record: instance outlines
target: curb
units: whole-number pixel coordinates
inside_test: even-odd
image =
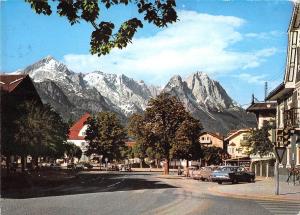
[[[216,187],[212,187],[208,188],[208,191],[212,192],[211,196],[212,195],[234,198],[243,199],[261,200],[279,201],[284,202],[294,202],[299,203],[299,201],[298,199],[288,198],[280,196],[261,195],[260,196],[254,195],[240,194],[229,193],[223,192],[216,190],[219,189],[215,186]]]

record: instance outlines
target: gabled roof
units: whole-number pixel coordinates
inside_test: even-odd
[[[270,92],[266,99],[268,101],[275,101],[280,98],[281,98],[290,93],[293,91],[293,88],[285,88],[285,86],[283,82],[282,83],[275,88],[275,89]]]
[[[294,2],[294,6],[292,15],[289,26],[288,31],[291,31],[293,29],[299,29],[300,27],[300,3],[298,2]]]
[[[223,140],[229,140],[233,138],[242,133],[246,133],[250,132],[250,129],[242,129],[232,132],[228,133],[230,134]]]
[[[0,75],[0,89],[2,90],[10,93],[11,92],[26,78],[30,76],[26,75]]]
[[[84,140],[85,137],[83,136],[79,136],[79,133],[84,126],[87,120],[91,115],[89,113],[85,113],[78,121],[74,123],[74,125],[70,128],[69,133],[69,140]]]
[[[210,132],[202,132],[200,136],[207,134],[208,134],[217,138],[221,140],[223,140],[223,137],[220,135],[216,133]]]
[[[254,103],[249,106],[246,110],[248,112],[253,112],[268,111],[276,113],[276,109],[277,103],[273,102],[260,102],[258,103]]]

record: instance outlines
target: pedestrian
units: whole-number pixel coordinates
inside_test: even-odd
[[[181,175],[181,169],[179,165],[178,168],[178,175]]]

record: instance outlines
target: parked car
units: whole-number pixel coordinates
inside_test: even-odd
[[[93,168],[93,165],[89,163],[83,163],[84,167],[84,169],[88,169],[89,170]]]
[[[255,174],[252,172],[248,172],[244,167],[234,166],[222,166],[217,169],[218,170],[213,171],[212,176],[212,181],[214,182],[218,182],[216,183],[221,184],[224,182],[230,182],[234,183],[245,182],[255,182]]]
[[[75,165],[75,169],[78,170],[89,170],[93,168],[93,165],[92,165],[88,163],[78,163]]]
[[[206,167],[202,167],[198,170],[193,171],[193,174],[192,175],[193,179],[205,181],[211,181],[212,174],[213,172],[216,168],[215,166],[208,166]]]
[[[55,163],[51,163],[49,167],[52,169],[56,170],[61,169],[61,168],[60,164]]]
[[[187,177],[188,176],[193,177],[193,172],[198,169],[198,167],[192,166],[189,167],[184,169],[183,175]],[[186,171],[189,171],[189,174],[187,174],[188,172]]]
[[[68,163],[67,165],[67,169],[75,169],[75,166],[77,166],[73,163]]]
[[[130,166],[128,165],[126,165],[122,164],[118,166],[119,171],[124,172],[131,172],[132,171]]]

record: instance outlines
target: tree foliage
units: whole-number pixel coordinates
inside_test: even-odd
[[[48,105],[41,106],[36,104],[35,102],[27,102],[19,106],[19,110],[22,114],[18,119],[13,122],[16,127],[16,131],[14,136],[14,140],[16,144],[16,155],[21,155],[28,156],[26,155],[39,156],[47,156],[55,158],[59,157],[63,157],[64,153],[64,144],[67,139],[68,131],[68,125],[65,123],[63,121],[59,114],[57,113]]]
[[[107,54],[115,47],[121,49],[126,47],[128,43],[131,43],[133,37],[138,29],[143,27],[142,21],[135,17],[123,22],[117,31],[114,31],[115,27],[115,24],[109,21],[103,21],[99,22],[98,20],[101,14],[101,6],[103,6],[109,10],[112,6],[133,4],[137,6],[137,12],[143,15],[144,20],[154,24],[156,27],[165,27],[170,23],[177,22],[177,14],[175,9],[176,5],[175,0],[157,0],[153,1],[143,0],[100,0],[102,1],[94,0],[52,0],[58,2],[57,7],[57,12],[59,16],[66,17],[71,25],[78,23],[82,20],[91,24],[95,29],[91,35],[90,50],[91,54],[96,54],[99,56]],[[29,3],[34,11],[39,14],[50,15],[52,14],[52,10],[47,0],[24,0]]]
[[[88,142],[88,146],[86,154],[90,155],[94,153],[99,155],[103,155],[103,158],[107,158],[111,160],[115,159],[118,160],[122,158],[122,151],[124,151],[125,145],[124,141],[127,135],[124,128],[115,114],[111,112],[100,112],[95,116],[89,117],[86,124],[87,124],[86,136],[85,138]]]
[[[79,161],[82,156],[82,151],[80,147],[75,145],[76,144],[70,143],[66,143],[65,146],[65,154],[70,158],[71,158],[72,161],[74,159],[72,158],[77,158]]]
[[[248,139],[249,142],[251,147],[249,148],[251,149],[250,152],[252,154],[257,154],[261,156],[261,157],[269,154],[272,152],[273,152],[274,145],[272,143],[270,139],[270,135],[269,131],[273,128],[271,124],[269,122],[265,122],[261,128],[259,129],[252,129]]]
[[[227,152],[227,151],[219,147],[213,146],[211,147],[203,147],[203,159],[207,165],[218,165],[222,163],[223,161],[224,160],[229,158],[230,156]]]
[[[129,134],[133,136],[137,141],[137,147],[142,147],[142,151],[143,155],[165,159],[167,164],[166,174],[168,174],[169,160],[173,158],[192,159],[201,157],[201,149],[198,140],[202,127],[201,123],[193,118],[185,109],[182,103],[176,98],[167,93],[162,93],[157,97],[150,100],[146,109],[143,115],[134,115],[131,119],[129,125]]]

